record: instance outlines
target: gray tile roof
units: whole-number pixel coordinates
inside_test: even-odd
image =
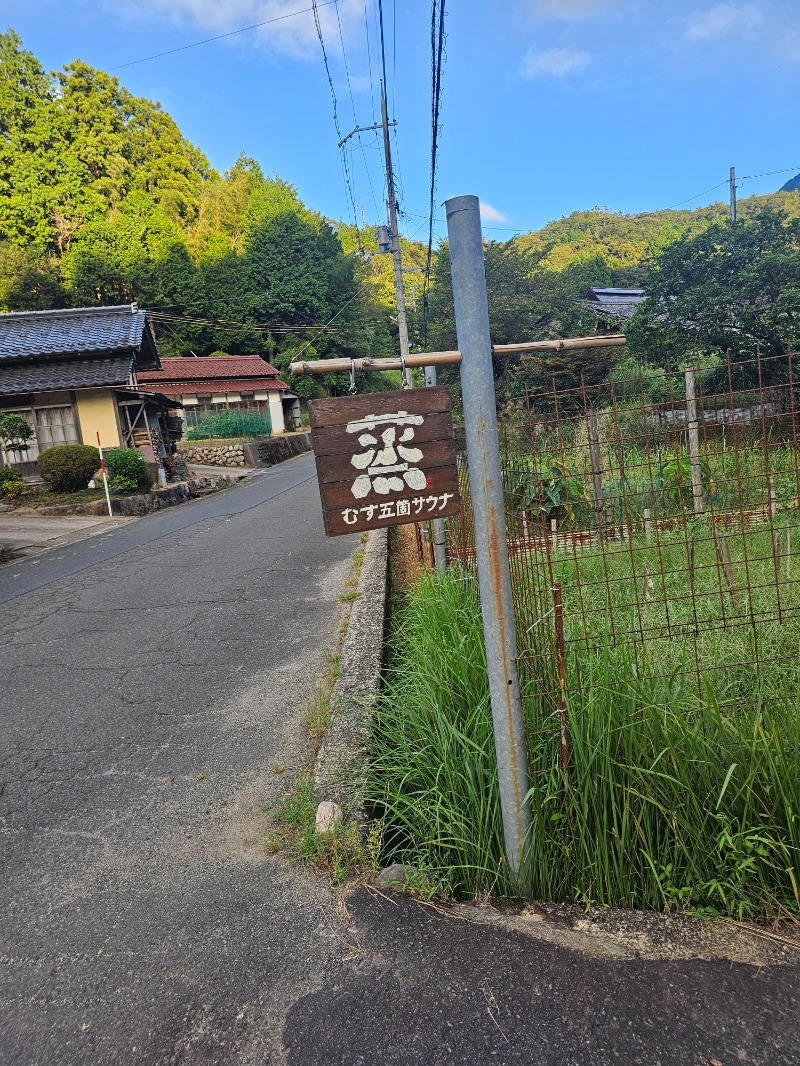
[[[159,365],[147,322],[147,314],[135,304],[118,307],[78,308],[74,309],[0,314],[0,361],[83,353],[126,351],[138,349],[144,345],[148,350],[145,362],[149,365]]]
[[[595,312],[599,317],[618,321],[622,321],[632,316],[644,300],[644,291],[639,289],[602,288],[591,287],[586,291],[584,304],[587,308]]]
[[[125,385],[129,383],[134,361],[133,352],[124,355],[55,361],[43,360],[24,363],[13,361],[0,361],[0,396],[56,390]]]

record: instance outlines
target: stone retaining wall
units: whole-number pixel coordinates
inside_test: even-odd
[[[216,446],[202,442],[181,447],[180,453],[188,462],[203,465],[230,467],[245,467],[245,444],[240,444]]]
[[[266,440],[247,443],[244,447],[247,464],[254,466],[270,466],[311,450],[311,434],[307,431],[276,436]]]

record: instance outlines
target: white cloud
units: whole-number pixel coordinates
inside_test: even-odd
[[[541,18],[554,18],[571,19],[591,16],[618,5],[619,0],[533,0],[533,14]]]
[[[487,203],[481,201],[479,206],[481,219],[485,222],[507,223],[509,220],[507,216]]]
[[[740,5],[720,3],[704,11],[693,11],[689,16],[686,29],[686,37],[690,40],[700,42],[739,39],[746,37],[763,25],[764,17],[758,7],[752,4],[744,4]]]
[[[115,10],[122,10],[139,21],[154,16],[165,16],[177,24],[193,26],[213,34],[221,34],[262,23],[266,23],[229,40],[256,41],[272,50],[295,56],[307,56],[320,47],[312,12],[293,13],[311,5],[303,0],[116,0]],[[360,30],[363,19],[363,0],[339,0],[338,11],[346,44]],[[317,8],[328,55],[338,57],[342,54],[335,5]]]
[[[529,77],[547,76],[560,77],[583,70],[590,61],[590,56],[586,52],[567,49],[555,49],[537,52],[532,48],[527,52],[524,62],[524,72]]]

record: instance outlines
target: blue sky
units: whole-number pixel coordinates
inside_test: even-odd
[[[482,198],[487,235],[500,240],[575,210],[599,206],[626,213],[727,199],[727,188],[697,195],[726,180],[732,164],[740,177],[789,168],[800,172],[800,0],[719,3],[690,0],[449,0],[437,201],[469,192]],[[312,16],[308,12],[215,42],[145,62],[133,61],[309,7],[307,0],[0,0],[0,25],[14,27],[47,68],[56,69],[76,58],[115,73],[134,94],[159,100],[217,168],[224,171],[242,150],[296,186],[305,201],[331,218],[347,217],[350,211],[333,122],[331,97]],[[383,0],[391,112],[398,121],[395,142],[405,234],[422,239],[426,233],[430,140],[430,0]],[[344,132],[378,118],[375,0],[339,0],[318,9]],[[375,135],[364,135],[351,156],[356,201],[372,223],[383,213],[382,155]],[[792,173],[744,179],[739,196],[776,190]]]

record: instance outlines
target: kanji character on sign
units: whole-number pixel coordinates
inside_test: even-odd
[[[414,439],[415,427],[423,423],[424,417],[401,410],[393,413],[370,415],[348,423],[346,429],[348,433],[358,434],[358,442],[365,450],[352,456],[350,465],[365,472],[356,477],[351,490],[355,499],[363,499],[372,490],[381,495],[402,491],[406,487],[418,490],[426,488],[426,476],[416,465],[423,457],[422,449],[408,445]]]

